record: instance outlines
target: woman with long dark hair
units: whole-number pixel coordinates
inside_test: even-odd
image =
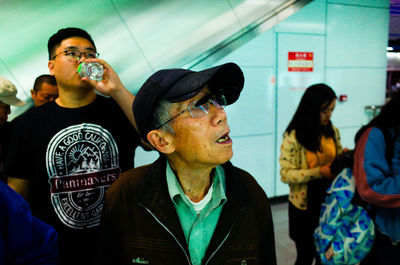
[[[318,224],[319,216],[319,210],[322,203],[322,199],[313,199],[314,201],[309,200],[311,190],[308,190],[310,183],[315,180],[330,179],[334,177],[330,171],[330,165],[337,155],[341,153],[342,149],[339,132],[333,125],[330,119],[336,104],[336,95],[330,87],[324,84],[316,84],[307,88],[292,119],[285,132],[281,148],[281,155],[279,160],[281,167],[280,172],[282,182],[289,184],[290,191],[289,196],[289,234],[292,240],[295,242],[297,253],[296,265],[304,264],[311,265],[315,257],[316,264],[320,264],[320,260],[316,252],[313,239],[313,232]],[[318,192],[324,192],[324,188],[320,188]]]
[[[400,91],[397,91],[392,97],[383,107],[380,113],[365,126],[360,129],[355,137],[356,145],[354,157],[353,173],[356,181],[357,190],[361,198],[370,205],[376,229],[376,235],[373,247],[370,253],[367,257],[361,264],[378,264],[382,265],[393,264],[399,264],[400,260]]]

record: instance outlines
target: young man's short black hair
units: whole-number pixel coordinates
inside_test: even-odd
[[[56,46],[60,45],[63,40],[72,37],[82,37],[86,39],[91,42],[95,49],[96,49],[94,42],[89,34],[84,30],[79,28],[69,27],[70,28],[65,28],[61,29],[56,33],[49,38],[48,43],[48,47],[49,59],[50,61],[56,48]]]

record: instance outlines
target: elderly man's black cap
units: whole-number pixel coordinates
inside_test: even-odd
[[[206,84],[213,93],[223,93],[226,99],[228,105],[234,103],[238,98],[243,88],[244,82],[244,76],[239,66],[233,63],[228,63],[197,72],[184,69],[167,69],[158,71],[147,79],[138,92],[133,103],[132,108],[138,129],[142,137],[147,141],[147,135],[149,131],[153,130],[152,125],[153,115],[157,102],[165,99],[172,103],[184,101],[195,96],[203,89]]]

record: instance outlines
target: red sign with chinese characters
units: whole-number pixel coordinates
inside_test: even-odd
[[[312,72],[313,70],[313,52],[288,52],[288,71],[291,72]]]

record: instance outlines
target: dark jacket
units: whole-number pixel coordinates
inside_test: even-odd
[[[127,171],[116,180],[107,192],[101,226],[103,233],[101,244],[102,257],[100,263],[105,264],[164,264],[168,265],[191,264],[188,248],[180,223],[178,216],[168,192],[166,177],[166,159],[162,156],[152,164]],[[251,175],[229,163],[223,164],[226,174],[226,189],[227,201],[223,209],[215,231],[206,252],[203,264],[215,265],[230,264],[276,264],[275,246],[273,225],[270,207],[267,196]]]

